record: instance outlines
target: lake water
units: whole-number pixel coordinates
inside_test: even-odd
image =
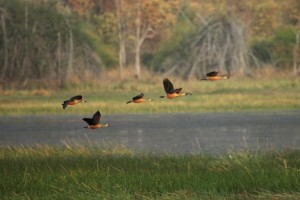
[[[83,128],[87,124],[81,119],[88,116],[79,115],[67,116],[56,116],[52,115],[46,116],[0,117],[0,146],[12,145],[13,146],[33,146],[39,144],[43,144],[59,146],[66,142],[71,143],[79,143],[83,145],[87,145],[91,142],[101,145],[107,143],[121,144],[131,149],[143,152],[178,154],[203,153],[226,153],[229,151],[252,150],[250,151],[276,149],[300,149],[300,111],[290,111],[286,112],[220,113],[203,113],[154,114],[106,115],[102,116],[101,123],[108,123],[112,126],[105,128],[92,130]]]

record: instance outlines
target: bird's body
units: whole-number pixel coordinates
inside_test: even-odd
[[[145,100],[144,95],[142,92],[141,94],[136,96],[132,98],[133,99],[129,101],[125,103],[128,103],[126,104],[133,103],[142,103],[148,101],[154,101],[151,99],[146,99]]]
[[[76,105],[78,103],[83,102],[87,102],[83,99],[82,95],[77,95],[73,97],[72,96],[69,100],[65,100],[62,105],[64,110],[65,109],[67,109],[65,108],[69,105]]]
[[[86,122],[89,125],[83,128],[86,128],[95,129],[104,127],[108,127],[110,125],[108,124],[100,124],[101,113],[98,110],[93,116],[92,118],[83,118],[82,120]]]
[[[219,75],[219,72],[215,71],[214,71],[207,73],[205,78],[201,79],[203,80],[207,80],[214,81],[224,79],[228,79],[228,76],[224,75]]]
[[[163,83],[164,89],[166,93],[166,95],[164,96],[160,96],[160,98],[165,98],[172,99],[180,96],[193,95],[190,93],[181,93],[182,88],[180,88],[174,89],[174,87],[170,80],[166,78],[166,79],[163,80]]]

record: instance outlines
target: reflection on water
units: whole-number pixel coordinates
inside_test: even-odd
[[[268,113],[221,113],[199,114],[172,114],[126,115],[121,115],[105,116],[102,122],[112,124],[107,128],[92,130],[83,128],[85,125],[82,120],[83,116],[50,116],[0,117],[0,145],[34,145],[38,144],[63,145],[61,141],[78,142],[84,145],[93,142],[101,144],[109,141],[118,144],[122,144],[130,148],[145,152],[168,153],[180,154],[191,153],[223,153],[228,151],[249,150],[260,150],[294,148],[300,148],[300,111],[277,113],[272,112]]]

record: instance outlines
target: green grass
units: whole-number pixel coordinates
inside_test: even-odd
[[[107,148],[92,146],[88,147],[67,145],[66,147],[58,148],[46,146],[28,147],[0,147],[0,199],[49,199],[297,199],[300,194],[300,152],[295,150],[280,152],[276,151],[268,152],[243,152],[220,155],[188,155],[182,156],[138,154],[124,147],[114,146]]]
[[[186,82],[172,79],[175,87],[183,87],[183,91],[194,93],[192,96],[183,97],[170,100],[157,98],[165,93],[162,87],[161,79],[155,82],[141,81],[137,85],[137,81],[125,81],[113,84],[94,84],[88,83],[81,85],[74,86],[68,90],[50,91],[37,90],[29,91],[5,91],[0,97],[0,115],[46,114],[63,114],[67,113],[71,114],[88,113],[92,113],[98,110],[106,114],[133,113],[160,113],[183,112],[215,112],[238,111],[256,111],[279,110],[300,110],[300,79],[258,79],[226,80],[213,82],[205,81],[196,81]],[[86,103],[68,107],[66,110],[62,110],[61,103],[70,97],[82,93],[88,102]],[[148,102],[143,104],[135,105],[131,104],[127,105],[125,102],[141,92],[144,92],[145,97],[154,99],[154,102]]]

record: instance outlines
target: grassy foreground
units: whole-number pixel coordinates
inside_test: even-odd
[[[298,199],[300,195],[300,151],[270,152],[245,152],[223,155],[189,155],[177,157],[168,155],[158,155],[137,154],[123,147],[116,146],[109,149],[104,149],[92,147],[72,146],[57,148],[46,146],[28,147],[18,147],[14,148],[10,147],[0,148],[0,199],[134,199]]]
[[[185,82],[171,78],[175,87],[183,87],[183,91],[193,93],[193,95],[170,100],[166,99],[160,99],[159,96],[164,94],[161,78],[151,82],[150,80],[133,81],[126,81],[115,83],[98,83],[77,85],[66,90],[52,91],[43,90],[21,91],[6,91],[1,93],[0,98],[0,115],[47,114],[76,114],[87,113],[91,114],[99,109],[103,114],[124,113],[152,113],[191,112],[212,112],[235,111],[290,110],[300,110],[300,80],[296,78],[290,79],[286,78],[262,79],[232,79],[213,82],[205,81],[195,81]],[[88,102],[62,110],[61,103],[68,98],[78,94],[82,94]],[[130,104],[128,106],[125,102],[141,92],[145,93],[145,97],[154,99],[155,101],[137,105]]]

